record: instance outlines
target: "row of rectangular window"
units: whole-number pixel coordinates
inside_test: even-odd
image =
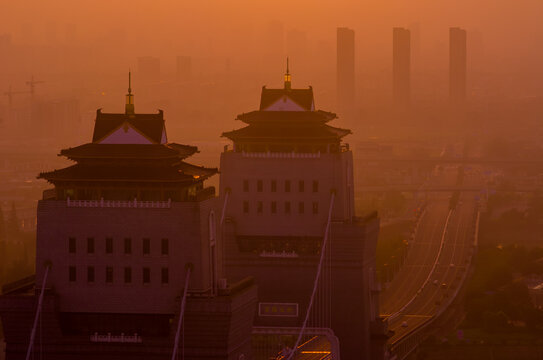
[[[264,186],[263,180],[256,180],[256,188],[257,192],[263,192]],[[243,192],[250,192],[250,180],[243,180]],[[291,192],[291,180],[284,180],[284,192]],[[305,192],[305,180],[298,180],[298,192]],[[270,185],[270,192],[277,192],[277,180],[271,180]],[[316,179],[312,183],[312,192],[319,192],[319,183]]]
[[[150,255],[151,251],[151,239],[147,238],[143,238],[142,245],[142,253],[145,255]],[[110,237],[105,239],[105,254],[113,254],[114,248],[114,239]],[[169,255],[169,240],[164,237],[161,241],[161,255]],[[87,254],[95,254],[95,238],[89,237],[87,240]],[[124,254],[132,254],[132,238],[124,238]],[[70,237],[68,243],[68,247],[69,253],[75,254],[77,250],[76,241],[76,237]]]
[[[151,281],[151,269],[145,266],[142,270],[142,284],[149,284]],[[169,268],[161,268],[161,284],[169,284]],[[87,268],[87,282],[91,283],[95,282],[95,269],[92,265]],[[124,283],[132,283],[132,268],[128,267],[124,267]],[[69,266],[69,272],[68,276],[70,282],[77,282],[77,271],[75,266]],[[113,267],[106,267],[105,276],[105,283],[113,283]]]
[[[291,214],[291,201],[285,201],[283,208],[283,213],[287,214]],[[278,211],[277,201],[271,201],[270,204],[270,212],[275,215]],[[264,205],[263,201],[257,201],[256,212],[260,214],[263,213]],[[298,202],[298,214],[305,214],[305,202]],[[312,214],[319,214],[319,202],[312,202]],[[250,213],[249,201],[243,201],[243,213]]]

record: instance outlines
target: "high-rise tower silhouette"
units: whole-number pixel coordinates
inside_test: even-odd
[[[353,29],[342,27],[337,29],[337,106],[339,115],[348,118],[353,115],[355,98],[355,49],[354,40],[355,34]]]
[[[410,34],[410,30],[403,28],[395,27],[393,30],[393,92],[394,102],[396,106],[404,107],[408,105],[410,101],[410,95],[411,63],[411,55]]]
[[[460,105],[465,102],[466,98],[467,56],[467,37],[466,30],[456,27],[451,27],[449,34],[450,40],[449,47],[449,97],[452,105]]]

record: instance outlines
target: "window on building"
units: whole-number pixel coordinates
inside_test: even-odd
[[[149,284],[150,282],[150,268],[146,267],[143,268],[142,276],[143,284]]]
[[[276,192],[277,190],[277,182],[276,180],[272,180],[271,183],[271,192]]]
[[[95,280],[95,271],[94,267],[90,266],[88,267],[87,268],[87,281],[90,282],[94,282]]]
[[[271,212],[272,214],[276,214],[277,212],[277,203],[274,201],[272,201],[271,204]]]
[[[261,214],[262,212],[263,214],[263,203],[262,201],[258,201],[257,204],[257,213]]]
[[[127,254],[131,254],[132,252],[132,242],[131,238],[125,238],[124,241],[124,253]]]
[[[312,188],[313,192],[318,192],[319,190],[319,183],[316,179],[315,181],[314,179]]]
[[[290,192],[291,190],[291,182],[290,180],[286,180],[285,183],[285,192]]]
[[[318,204],[319,206],[318,202],[313,202],[312,206],[312,210],[313,214],[318,214],[319,211]]]
[[[87,238],[87,253],[92,254],[94,254],[95,248],[94,244],[95,246],[94,238]]]
[[[257,180],[257,190],[258,192],[262,192],[263,190],[263,181],[261,180]]]
[[[244,201],[243,204],[243,212],[245,213],[249,213],[249,203],[248,201]]]
[[[304,214],[304,202],[299,202],[298,209],[299,214]]]
[[[143,255],[150,255],[150,239],[148,238],[144,238],[143,240],[143,244],[142,248],[143,252]]]
[[[76,267],[74,266],[69,266],[69,281],[71,282],[75,282],[76,280]]]
[[[284,203],[284,211],[286,214],[290,214],[291,212],[291,205],[290,201],[288,201]]]
[[[161,283],[164,284],[168,284],[169,280],[169,272],[168,268],[162,268],[161,271]]]
[[[305,188],[305,184],[303,180],[300,180],[299,183],[299,192],[304,192]]]
[[[163,238],[162,240],[161,238],[161,254],[164,255],[169,255],[169,241],[167,238]]]
[[[127,283],[131,283],[132,281],[132,269],[129,267],[125,267],[124,270],[124,282]]]
[[[243,180],[243,191],[245,192],[249,192],[249,180]]]
[[[108,254],[112,254],[113,252],[113,238],[106,238],[106,253]]]
[[[112,283],[113,281],[113,267],[106,267],[106,283]]]
[[[76,253],[76,238],[72,237],[70,237],[69,240],[69,253],[73,253],[72,254]]]

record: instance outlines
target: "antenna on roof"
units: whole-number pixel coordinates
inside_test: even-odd
[[[286,72],[284,76],[284,87],[286,90],[290,90],[291,88],[291,76],[289,70],[289,59],[287,56],[287,63]]]
[[[128,95],[127,93],[126,98],[125,113],[128,114],[134,114],[134,96],[131,92],[131,72],[129,68],[129,74]]]

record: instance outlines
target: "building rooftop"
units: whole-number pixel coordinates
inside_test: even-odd
[[[252,124],[243,128],[224,133],[221,135],[234,141],[242,139],[245,140],[258,140],[275,139],[287,141],[300,140],[313,140],[336,141],[351,133],[348,129],[337,128],[324,124],[314,124],[304,125],[283,123],[279,124],[271,123],[266,123],[262,124]]]
[[[141,135],[151,143],[159,144],[167,142],[163,135],[165,132],[165,126],[162,109],[156,114],[115,113],[103,113],[98,108],[96,117],[92,143],[99,143],[103,141],[116,131],[122,128],[126,133],[129,128],[133,129]]]
[[[271,143],[289,143],[294,147],[296,143],[331,144],[338,144],[345,135],[352,134],[350,130],[330,126],[325,123],[337,118],[335,113],[315,109],[312,86],[307,89],[291,89],[291,76],[289,72],[287,63],[287,71],[285,75],[284,89],[274,89],[262,88],[260,106],[259,110],[238,115],[236,119],[248,124],[248,126],[223,133],[222,136],[230,139],[237,143],[264,143],[271,140]]]
[[[262,89],[260,105],[260,110],[264,111],[268,109],[279,100],[285,100],[288,98],[305,110],[310,111],[314,109],[314,99],[312,86],[307,89],[291,89],[287,87],[280,89],[269,89],[264,86]]]
[[[167,142],[164,117],[162,109],[155,114],[136,114],[134,110],[134,97],[131,91],[129,73],[129,86],[125,108],[125,113],[102,113],[101,109],[97,110],[92,142],[71,148],[61,150],[59,156],[64,156],[78,163],[66,168],[40,173],[37,177],[53,183],[73,183],[89,185],[88,183],[107,182],[110,187],[112,182],[122,187],[127,183],[146,182],[151,182],[160,187],[160,183],[166,182],[184,186],[199,183],[218,172],[217,168],[207,168],[186,163],[184,159],[198,152],[197,146],[193,146]]]
[[[325,123],[337,118],[336,114],[320,110],[315,111],[254,111],[238,115],[236,119],[244,122],[248,124],[259,123],[290,123],[294,122],[299,123]]]
[[[147,160],[166,159],[184,159],[198,152],[197,146],[184,145],[175,143],[159,144],[104,144],[88,143],[75,147],[61,150],[59,156],[65,156],[70,159],[77,161],[83,159],[143,159]]]
[[[59,181],[103,181],[108,182],[112,181],[135,182],[163,182],[190,183],[202,181],[217,173],[219,169],[213,168],[207,168],[189,164],[185,162],[181,162],[173,166],[163,166],[151,167],[112,165],[92,165],[76,164],[69,167],[53,171],[40,173],[38,177],[53,183]]]

